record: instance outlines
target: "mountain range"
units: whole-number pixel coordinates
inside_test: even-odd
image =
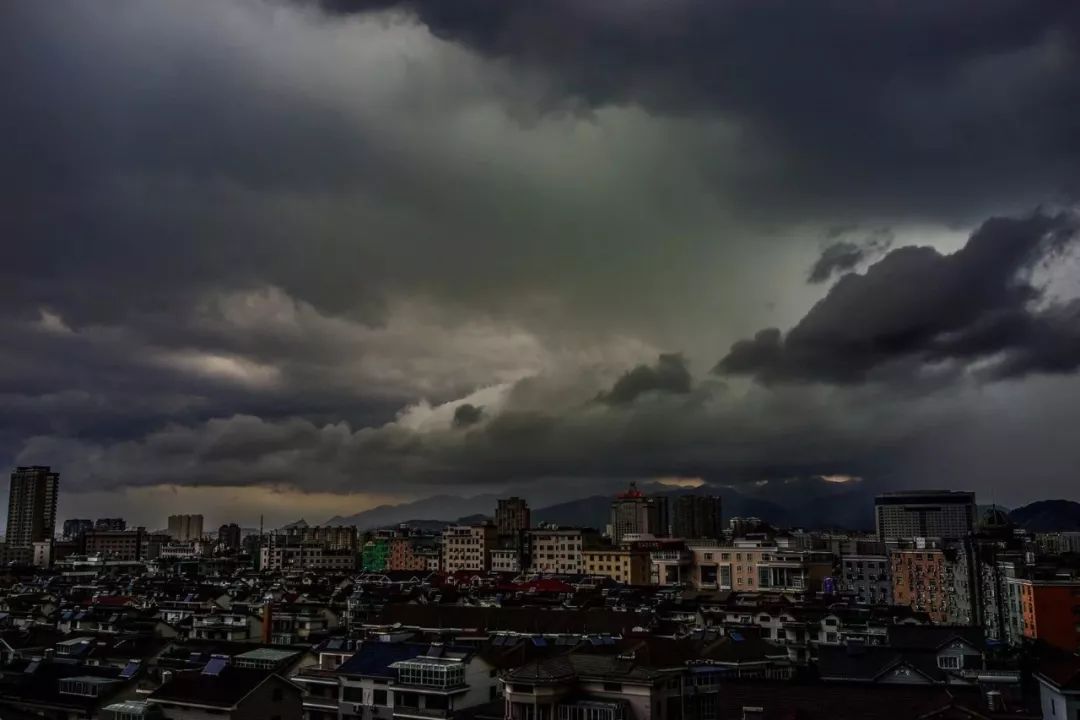
[[[722,499],[724,517],[753,516],[777,526],[797,526],[811,528],[839,527],[866,530],[873,529],[873,498],[878,490],[855,478],[840,482],[817,478],[801,478],[791,480],[763,482],[738,487],[708,482],[691,488],[674,488],[657,483],[643,483],[640,488],[647,493],[673,496],[684,494],[719,495]],[[351,515],[330,517],[325,524],[355,526],[362,530],[390,527],[402,523],[436,528],[468,516],[493,514],[499,495],[485,494],[471,497],[441,495],[396,505],[383,505]],[[548,522],[568,526],[605,527],[609,520],[612,497],[608,495],[592,495],[533,509],[532,514],[533,523]]]
[[[1019,527],[1035,532],[1076,531],[1080,531],[1080,503],[1062,499],[1038,501],[1009,512],[1009,519]]]

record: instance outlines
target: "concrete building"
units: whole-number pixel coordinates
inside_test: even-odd
[[[831,576],[833,567],[832,556],[827,552],[792,550],[753,541],[739,541],[735,546],[690,546],[689,550],[693,557],[689,583],[701,589],[732,590],[738,592],[752,592],[763,590],[798,593],[821,590],[825,577]]]
[[[495,525],[499,534],[512,534],[527,530],[531,527],[530,511],[527,503],[524,499],[517,496],[498,500],[495,515]]]
[[[711,496],[687,494],[674,497],[671,512],[671,533],[674,537],[689,539],[709,539],[716,540],[724,536],[724,526],[722,520],[722,499],[718,496]]]
[[[5,540],[9,547],[30,548],[34,543],[54,539],[59,475],[47,466],[19,466],[12,472],[10,481],[9,504]]]
[[[1041,641],[1058,648],[1074,653],[1080,650],[1080,579],[1043,579],[1009,578],[1008,583],[1015,587],[1019,601],[1020,623],[1020,634],[1023,638]]]
[[[360,547],[358,532],[356,526],[303,526],[285,528],[276,534],[291,542],[318,543],[329,549],[338,550],[346,549],[357,553]]]
[[[203,534],[203,516],[200,514],[182,514],[168,516],[167,534],[177,541],[185,542],[187,541],[201,539]]]
[[[875,497],[876,531],[881,541],[895,541],[920,537],[937,537],[945,539],[961,538],[973,533],[976,523],[976,509],[975,494],[970,492],[924,490],[887,493]]]
[[[668,536],[670,527],[668,500],[667,496],[647,496],[638,490],[635,483],[632,483],[627,491],[618,495],[612,503],[610,527],[612,541],[616,544],[620,543],[625,534],[643,534],[658,537]]]
[[[117,531],[102,531],[94,530],[83,533],[80,543],[82,554],[101,556],[110,560],[129,561],[153,560],[158,558],[162,548],[171,542],[172,538],[167,534],[146,532],[145,528],[137,528],[133,530]]]
[[[126,521],[122,518],[98,518],[94,524],[94,530],[117,532],[126,530]]]
[[[599,536],[594,530],[586,528],[538,528],[527,532],[529,555],[529,571],[539,573],[568,574],[579,574],[584,570],[583,551],[595,547],[599,544]]]
[[[389,552],[387,569],[393,571],[414,571],[418,572],[438,569],[439,547],[438,541],[435,537],[425,536],[417,537],[394,537],[389,540]],[[435,567],[431,568],[431,558],[434,558]]]
[[[494,548],[497,534],[494,525],[488,524],[478,525],[452,525],[444,529],[442,539],[442,571],[449,573],[464,571],[486,572],[491,569],[490,551]]]
[[[851,593],[859,604],[870,605],[892,605],[892,582],[890,574],[890,563],[887,555],[847,555],[840,558],[841,571],[840,576],[840,590]]]
[[[309,570],[320,570],[344,572],[351,572],[356,569],[357,559],[356,553],[345,549],[330,549],[319,543],[275,543],[260,548],[260,569],[273,571],[298,572]]]
[[[646,585],[651,582],[652,566],[650,554],[647,550],[624,547],[598,547],[582,551],[583,571],[587,575],[607,577],[617,582],[629,585]]]
[[[953,582],[950,566],[955,562],[946,556],[946,551],[936,539],[918,538],[915,547],[894,550],[890,552],[890,569],[892,580],[893,604],[909,607],[916,611],[926,612],[934,623],[947,623],[954,614],[952,590]]]
[[[241,528],[236,523],[227,524],[221,525],[218,531],[218,542],[227,549],[231,551],[239,550],[241,546]]]
[[[94,529],[94,521],[90,519],[69,519],[64,521],[62,534],[65,539],[75,539],[83,532]]]

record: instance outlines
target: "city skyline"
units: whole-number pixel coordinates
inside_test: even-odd
[[[789,479],[860,478],[881,491],[960,486],[1003,506],[1077,495],[1080,329],[1078,24],[1075,2],[875,3],[856,9],[820,2],[790,3],[776,16],[749,2],[342,2],[311,0],[121,2],[107,8],[62,1],[10,3],[0,24],[0,62],[11,74],[0,181],[3,233],[0,458],[6,468],[48,464],[63,476],[57,519],[115,517],[155,529],[171,514],[205,512],[208,524],[309,521],[435,496],[520,495],[534,507],[662,479],[746,487]]]

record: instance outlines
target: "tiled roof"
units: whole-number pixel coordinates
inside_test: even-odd
[[[201,670],[176,671],[172,679],[150,694],[150,700],[164,700],[228,708],[234,706],[253,690],[272,676],[272,672],[254,669],[227,666],[217,675],[204,674]]]

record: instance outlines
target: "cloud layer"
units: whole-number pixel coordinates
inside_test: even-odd
[[[287,515],[287,497],[362,503],[450,490],[570,487],[627,478],[683,476],[738,481],[807,474],[855,475],[901,486],[954,478],[1022,500],[1021,472],[1066,493],[1077,454],[1058,434],[1080,411],[1058,400],[1074,394],[1080,347],[1074,245],[1080,113],[1077,5],[1064,0],[848,6],[830,2],[578,2],[246,0],[119,0],[105,12],[73,0],[6,6],[0,29],[0,62],[9,92],[2,117],[0,315],[0,452],[9,463],[44,462],[61,468],[68,508],[173,494],[251,516],[238,497]],[[151,526],[164,511],[148,500],[131,506]],[[1011,436],[1012,460],[984,450]]]

